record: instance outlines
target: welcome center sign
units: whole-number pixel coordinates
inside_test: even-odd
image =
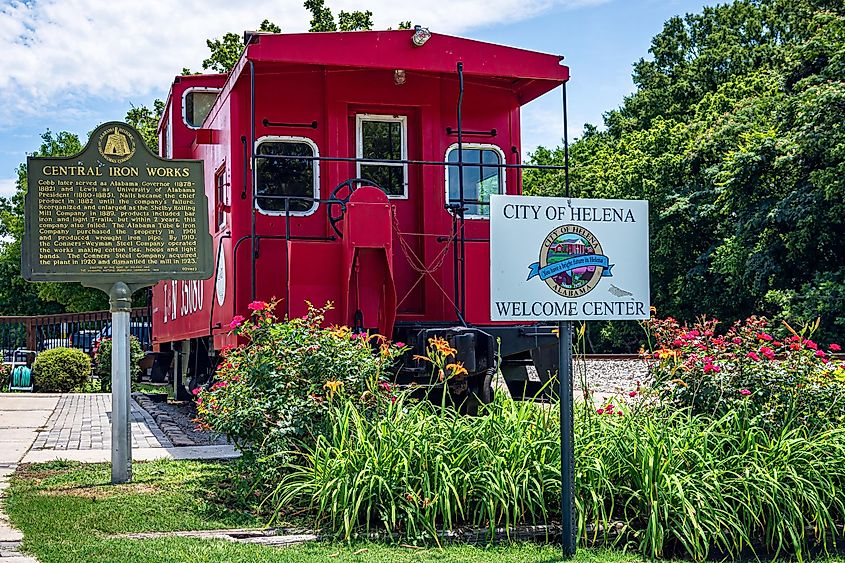
[[[498,321],[554,320],[623,320],[646,319],[650,316],[648,225],[648,202],[639,200],[611,200],[493,195],[491,199],[491,320]]]

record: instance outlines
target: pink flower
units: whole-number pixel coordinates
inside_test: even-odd
[[[196,396],[197,395],[202,391],[201,387],[197,387],[192,390],[192,394]]]
[[[746,358],[747,357],[755,361],[760,361],[760,358],[758,354],[752,351],[746,354]]]
[[[837,352],[841,350],[841,349],[840,345],[833,343],[834,344],[830,344],[829,347],[830,351]]]
[[[676,339],[673,341],[673,345],[677,347],[680,347],[684,345],[684,341],[680,339]]]
[[[826,355],[824,351],[822,350],[818,350],[815,352],[815,356],[820,358],[824,358]]]
[[[773,341],[773,337],[770,335],[766,333],[761,333],[757,335],[758,339],[766,341]]]
[[[762,346],[759,351],[760,353],[761,354],[770,360],[774,360],[775,359],[775,355],[774,351],[770,348],[765,346]]]
[[[599,409],[596,409],[596,413],[600,415],[604,414],[605,410],[601,408],[597,408]]]
[[[236,315],[229,324],[229,329],[234,329],[240,326],[246,319],[241,315]]]
[[[395,342],[394,345],[399,348],[403,348],[407,346],[406,345],[404,342]]]
[[[814,342],[810,340],[804,340],[804,344],[807,348],[812,349],[814,350],[818,348],[818,345]]]
[[[390,391],[392,387],[390,383],[386,382],[380,382],[379,385],[382,389],[388,392]]]
[[[708,373],[712,372],[714,373],[718,373],[722,370],[721,369],[720,367],[711,363],[709,363],[704,365],[704,373]]]
[[[259,311],[267,309],[268,305],[266,302],[262,301],[253,301],[248,305],[248,309],[252,310],[253,311]]]
[[[228,382],[224,381],[221,381],[216,383],[211,387],[211,391],[214,391],[218,389],[224,388],[228,386]]]
[[[622,411],[618,411],[616,414],[619,416],[623,416],[623,415]]]
[[[738,337],[734,337],[733,339],[732,337],[732,342],[737,345],[742,343],[742,339]]]
[[[637,392],[635,391],[630,391],[628,394],[629,397],[633,397],[632,398],[637,396]]]
[[[739,390],[739,392],[741,395],[746,396],[751,395],[751,391],[747,389],[743,389]]]

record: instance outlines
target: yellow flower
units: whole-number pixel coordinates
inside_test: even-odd
[[[329,380],[324,384],[323,388],[329,390],[329,398],[332,398],[337,391],[343,386],[343,382],[335,380]]]
[[[447,363],[446,368],[452,370],[452,376],[456,376],[466,374],[468,374],[468,372],[461,362],[448,364]]]

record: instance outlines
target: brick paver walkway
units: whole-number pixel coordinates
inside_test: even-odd
[[[111,394],[70,394],[61,396],[55,409],[39,432],[32,446],[33,450],[111,450]],[[131,405],[131,429],[133,449],[142,448],[171,448],[172,444],[157,425],[147,411],[141,408],[133,399]]]

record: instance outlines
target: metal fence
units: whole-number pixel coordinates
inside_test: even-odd
[[[101,339],[111,337],[111,313],[107,311],[35,316],[0,316],[0,346],[4,361],[8,361],[15,349],[33,350],[38,352],[48,349],[60,347],[78,348],[92,355],[95,346]],[[152,342],[150,309],[146,306],[132,309],[130,320],[130,333],[140,341],[142,348],[146,351],[150,350]]]

